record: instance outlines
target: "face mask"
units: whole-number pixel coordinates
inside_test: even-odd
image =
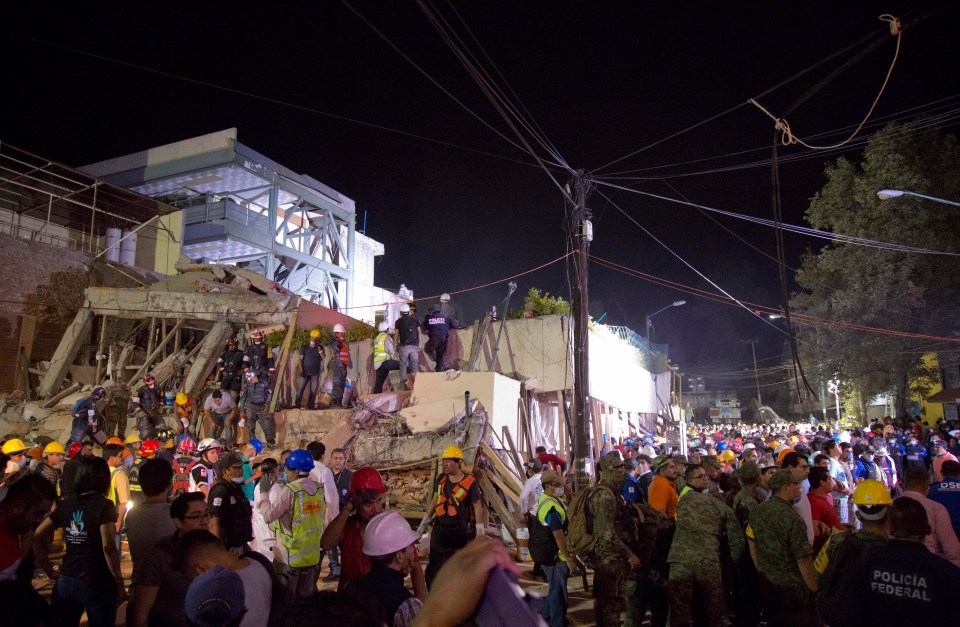
[[[20,469],[21,469],[25,468],[28,464],[29,462],[29,458],[24,458],[26,459],[21,460],[18,462]]]
[[[792,505],[793,504],[796,504],[800,502],[801,498],[802,497],[797,497],[791,500]]]
[[[863,457],[868,461],[873,461],[875,456],[872,454],[868,454]]]
[[[243,477],[235,477],[231,480],[236,484],[242,484],[244,481]]]
[[[262,343],[262,340],[256,339],[254,340],[254,344],[259,345]]]
[[[560,487],[554,490],[554,496],[560,497],[564,496],[564,488]]]

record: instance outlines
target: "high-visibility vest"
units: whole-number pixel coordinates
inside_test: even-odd
[[[542,525],[546,525],[546,516],[552,507],[559,512],[562,523],[566,521],[566,513],[565,508],[561,502],[553,496],[544,493],[539,497],[537,512],[537,520]]]
[[[456,517],[459,508],[467,498],[470,490],[475,481],[474,475],[467,475],[452,489],[450,499],[445,495],[445,488],[447,480],[447,475],[443,474],[439,481],[437,492],[437,504],[435,510],[437,517],[441,517],[448,516],[452,518]]]
[[[123,471],[122,465],[111,470],[110,487],[108,497],[113,503],[115,506],[119,506],[119,500],[116,487],[116,483],[115,478],[117,474]]]
[[[300,479],[286,485],[284,489],[290,489],[293,493],[293,512],[291,522],[292,534],[288,534],[277,524],[278,538],[288,554],[287,564],[291,567],[298,568],[315,566],[321,561],[320,538],[324,529],[325,497],[323,487],[317,484],[317,492],[313,496],[306,492]]]
[[[373,349],[373,360],[374,366],[388,359],[389,355],[386,351],[386,341],[389,336],[386,332],[381,332],[376,337]]]
[[[340,347],[338,353],[338,357],[342,364],[346,365],[350,364],[351,359],[348,345],[345,341],[341,341],[338,340],[334,342],[334,346],[336,346],[336,342],[340,342]]]

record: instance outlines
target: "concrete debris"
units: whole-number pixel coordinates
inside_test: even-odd
[[[380,417],[384,417],[391,413],[399,411],[410,404],[412,392],[408,391],[398,391],[369,395],[357,400],[357,410],[354,414],[353,419],[355,427],[359,429],[365,429],[375,425]]]

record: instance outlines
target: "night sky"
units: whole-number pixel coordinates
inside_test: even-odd
[[[354,199],[367,233],[387,246],[376,272],[377,285],[395,290],[403,281],[419,296],[459,290],[527,270],[565,253],[561,193],[528,155],[510,145],[445,95],[342,3],[211,3],[118,4],[108,11],[84,2],[45,10],[44,3],[0,8],[5,112],[0,120],[0,140],[51,159],[77,166],[235,126],[241,142],[298,172],[307,173]],[[676,137],[666,139],[780,85],[759,100],[776,115],[865,49],[888,28],[877,16],[889,11],[905,23],[934,14],[904,32],[899,61],[862,138],[886,121],[956,108],[960,91],[956,2],[760,2],[748,3],[434,2],[428,5],[444,18],[516,103],[520,102],[572,168],[590,171],[639,148],[651,148],[599,171],[599,176],[630,170],[648,180],[616,180],[647,192],[770,219],[772,122],[753,106],[743,106]],[[740,309],[695,298],[593,265],[590,280],[591,311],[644,333],[644,316],[680,298],[688,304],[656,316],[656,340],[669,343],[671,359],[685,368],[709,369],[721,353],[729,363],[750,356],[744,339],[758,338],[757,358],[780,356],[782,335]],[[727,291],[745,300],[778,306],[776,264],[694,209],[600,186],[600,190],[676,253]],[[355,2],[352,7],[471,111],[515,142],[515,137],[414,2]],[[787,116],[795,134],[836,143],[862,120],[882,83],[896,46],[892,36]],[[595,216],[593,254],[659,277],[713,291],[711,286],[623,216],[597,191],[587,201]],[[783,148],[780,173],[784,221],[800,225],[809,199],[823,185],[823,165],[842,153]],[[569,296],[563,263],[519,279],[513,307],[530,287]],[[771,229],[716,215],[721,224],[770,256],[776,253]],[[470,322],[506,295],[504,284],[463,294],[457,301]],[[822,243],[787,234],[788,263],[796,267],[803,252]],[[332,117],[340,116],[407,133],[400,134]],[[790,78],[847,48],[846,52],[797,78]],[[841,154],[857,159],[862,145],[856,142]]]

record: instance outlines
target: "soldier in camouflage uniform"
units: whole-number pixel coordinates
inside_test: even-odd
[[[700,464],[702,468],[706,471],[707,476],[706,481],[706,493],[717,498],[723,498],[717,482],[722,471],[721,464],[716,455],[708,455],[702,456]]]
[[[242,416],[239,425],[240,427],[247,426],[249,430],[249,438],[256,438],[256,428],[258,421],[264,433],[268,446],[274,447],[276,438],[274,416],[268,411],[272,393],[266,373],[261,380],[256,371],[246,373],[247,383],[242,393],[239,407]]]
[[[707,494],[707,471],[701,466],[689,466],[685,471],[685,478],[691,489],[679,498],[677,513],[677,526],[668,557],[670,566],[668,588],[671,626],[690,625],[694,617],[694,598],[699,597],[705,615],[700,623],[718,627],[725,624],[725,603],[721,567],[722,550],[726,545],[732,558],[736,561],[743,552],[744,544],[743,535],[732,510],[720,500]]]
[[[683,472],[685,468],[691,464],[684,455],[675,455],[672,459],[673,462],[677,471],[677,475],[674,481],[677,494],[679,495],[686,485]]]
[[[773,497],[760,505],[752,512],[746,533],[752,558],[757,568],[767,624],[787,627],[794,626],[811,627],[815,622],[811,591],[815,593],[817,586],[814,574],[811,545],[807,539],[806,525],[790,504],[802,496],[799,480],[794,477],[790,469],[780,469],[768,480]]]
[[[629,603],[636,605],[639,599],[627,599],[627,580],[638,582],[641,562],[634,550],[639,540],[637,521],[632,507],[627,505],[622,496],[625,467],[620,452],[615,450],[603,456],[598,465],[600,479],[588,502],[589,511],[592,516],[592,529],[595,540],[593,559],[594,563],[594,598],[595,619],[598,627],[611,627],[621,625],[621,615]],[[630,586],[632,594],[636,594],[640,587],[635,584]]]
[[[105,432],[108,437],[115,436],[124,439],[127,420],[132,394],[124,378],[118,377],[107,393],[105,408]]]
[[[744,553],[736,563],[736,580],[733,589],[733,597],[735,625],[742,626],[754,626],[759,623],[760,613],[760,606],[757,599],[758,585],[756,569],[748,553]],[[741,529],[745,530],[749,523],[750,517],[763,499],[758,491],[761,473],[760,466],[754,461],[746,461],[732,474],[740,481],[742,488],[734,497],[732,507]]]
[[[759,505],[762,499],[758,491],[760,476],[760,468],[756,462],[749,461],[744,463],[732,474],[741,482],[742,488],[733,499],[732,508],[742,529],[746,529],[751,514]]]

